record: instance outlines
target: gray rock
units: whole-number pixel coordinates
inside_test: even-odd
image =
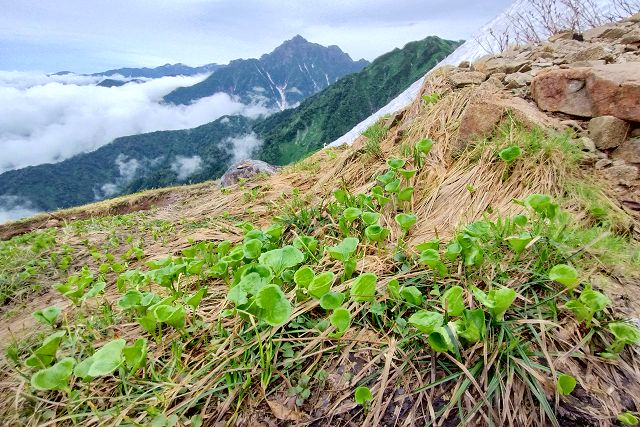
[[[638,177],[638,168],[635,166],[626,164],[628,165],[619,165],[613,166],[603,170],[602,174],[603,173],[607,179],[615,183],[620,185],[631,186]]]
[[[599,27],[593,28],[588,30],[583,33],[583,38],[588,41],[597,38],[616,39],[622,37],[629,31],[625,29],[611,25],[606,25]]]
[[[605,168],[611,165],[612,163],[612,161],[608,159],[604,158],[605,159],[599,159],[595,164],[595,168],[600,170]]]
[[[263,161],[257,160],[243,160],[232,165],[225,173],[222,177],[220,183],[220,187],[227,187],[235,184],[242,179],[247,179],[261,173],[264,173],[268,175],[272,175],[277,172],[278,168]]]
[[[532,76],[528,73],[517,72],[515,73],[509,74],[505,76],[504,81],[508,89],[514,89],[526,86],[530,84],[532,80]]]
[[[620,43],[625,44],[630,44],[639,43],[640,41],[640,30],[632,30],[620,39]]]
[[[640,164],[640,138],[633,138],[626,141],[615,150],[612,154],[612,158],[616,160],[623,160],[629,163],[633,163]]]
[[[583,137],[579,139],[581,143],[584,151],[587,151],[595,154],[596,148],[595,144],[591,138],[585,137]]]
[[[460,72],[450,75],[449,78],[450,83],[456,88],[458,88],[470,85],[478,85],[485,81],[486,77],[484,73],[476,71],[466,71],[464,72]]]
[[[606,47],[602,45],[598,44],[580,50],[574,53],[568,54],[564,59],[566,63],[572,63],[584,61],[609,60],[612,60],[613,58],[611,51]]]
[[[600,116],[590,120],[588,125],[589,135],[598,149],[602,150],[615,148],[621,145],[625,139],[629,129],[629,124],[623,120],[617,118],[613,116]]]

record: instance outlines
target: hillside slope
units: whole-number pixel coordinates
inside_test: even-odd
[[[312,152],[321,148],[349,130],[352,126],[370,115],[408,87],[410,83],[422,76],[462,43],[431,36],[419,41],[409,43],[401,49],[396,49],[381,56],[359,73],[353,74],[342,79],[327,89],[303,101],[298,108],[268,117],[253,127],[254,131],[265,141],[259,154],[260,158],[274,164],[283,165],[300,159]]]
[[[59,163],[34,166],[6,172],[0,175],[0,194],[13,196],[32,201],[31,207],[48,211],[74,206],[109,197],[122,192],[129,193],[153,187],[166,186],[182,182],[200,182],[212,176],[220,176],[234,157],[236,148],[229,139],[236,137],[238,133],[250,132],[250,119],[241,116],[225,117],[193,129],[173,131],[161,131],[119,138],[93,152],[78,155]],[[179,175],[182,159],[192,159],[193,167]]]
[[[239,59],[233,61],[203,81],[195,85],[176,89],[164,97],[164,101],[176,104],[188,104],[198,99],[222,92],[238,97],[243,103],[262,102],[265,106],[282,110],[294,106],[309,96],[325,88],[343,76],[360,70],[369,63],[365,60],[354,61],[337,46],[326,47],[310,42],[298,35],[275,48],[273,52],[263,55],[258,59]]]
[[[140,424],[145,425],[406,425],[605,426],[635,423],[640,406],[639,233],[640,182],[634,148],[640,115],[623,90],[614,102],[575,91],[544,91],[560,87],[568,72],[570,86],[599,91],[616,69],[629,67],[621,85],[606,86],[611,90],[636,87],[639,51],[629,49],[640,28],[640,15],[614,26],[618,36],[608,40],[611,28],[596,29],[577,42],[568,33],[548,44],[519,47],[464,67],[443,68],[429,75],[413,103],[349,146],[325,149],[270,176],[258,176],[223,190],[208,184],[165,190],[156,208],[128,214],[100,216],[110,211],[109,202],[31,220],[32,232],[0,243],[3,328],[0,333],[6,356],[0,363],[0,417],[6,425]],[[608,48],[611,64],[571,62],[577,52],[594,52],[591,43]],[[603,122],[627,126],[626,133],[601,133]],[[553,65],[538,55],[550,50],[565,67]],[[118,200],[119,206],[134,205],[144,194]],[[24,223],[0,227],[3,232],[30,225]],[[610,119],[598,117],[598,109],[607,106]],[[523,63],[516,71],[508,67],[516,57]],[[550,104],[549,94],[568,102]],[[83,210],[94,217],[74,219]],[[563,111],[580,105],[580,113]]]
[[[273,114],[263,121],[251,122],[245,117],[222,118],[200,128],[135,135],[120,138],[96,151],[76,156],[58,164],[41,165],[0,174],[0,208],[9,201],[19,202],[35,210],[52,210],[74,206],[111,196],[146,189],[219,178],[234,159],[241,157],[258,156],[280,165],[299,159],[318,149],[385,103],[454,49],[460,43],[429,37],[383,55],[361,71],[339,80],[296,108]],[[198,163],[197,155],[202,166],[182,178],[171,165],[178,159],[189,158]],[[243,153],[237,157],[224,152]]]

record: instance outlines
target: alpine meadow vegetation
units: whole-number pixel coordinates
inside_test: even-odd
[[[377,143],[319,154],[327,170],[313,168],[314,157],[281,172],[285,176],[262,177],[216,194],[218,208],[200,207],[172,222],[163,210],[70,221],[59,228],[36,231],[0,243],[4,307],[29,307],[28,295],[56,292],[49,302],[33,311],[33,330],[11,337],[2,371],[5,387],[0,412],[7,425],[254,425],[259,422],[394,425],[405,418],[412,425],[475,425],[562,426],[570,419],[578,423],[637,423],[636,407],[614,396],[640,386],[634,374],[640,330],[596,278],[597,274],[637,277],[639,246],[628,231],[631,220],[580,173],[580,152],[570,144],[568,135],[526,128],[509,117],[493,136],[470,145],[451,168],[457,175],[437,175],[440,160],[449,148],[446,138],[417,126],[401,144],[391,145],[379,123],[366,134]],[[595,388],[614,390],[581,412],[580,398]],[[418,100],[426,116],[448,102],[445,96]],[[317,196],[329,181],[331,190]],[[337,178],[332,167],[345,171]],[[17,313],[4,310],[7,320]]]

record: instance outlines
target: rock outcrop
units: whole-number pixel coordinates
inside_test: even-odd
[[[629,62],[625,63],[599,65],[591,67],[583,67],[551,70],[539,74],[532,80],[531,87],[532,95],[539,107],[545,111],[560,112],[583,117],[595,117],[608,115],[617,117],[621,119],[640,122],[640,62]]]
[[[466,62],[444,70],[452,90],[471,90],[475,91],[461,117],[457,137],[452,148],[454,156],[475,140],[489,137],[507,113],[525,125],[560,129],[564,128],[575,136],[575,143],[588,154],[584,164],[595,165],[595,174],[600,174],[623,195],[623,199],[633,199],[635,205],[640,206],[640,175],[640,13],[621,21],[589,30],[581,34],[567,32],[554,35],[546,42],[513,47],[497,55],[487,56],[471,64]]]
[[[243,179],[247,179],[259,174],[263,173],[268,175],[272,175],[277,172],[277,167],[260,160],[243,160],[232,165],[229,168],[221,178],[220,183],[220,187],[227,187],[235,184]]]

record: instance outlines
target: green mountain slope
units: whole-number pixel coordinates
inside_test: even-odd
[[[0,195],[15,196],[20,200],[28,200],[33,208],[47,211],[83,204],[117,194],[126,194],[149,188],[167,186],[182,182],[199,182],[222,174],[233,159],[233,147],[228,139],[250,131],[250,120],[241,116],[225,117],[193,129],[173,131],[162,131],[119,138],[93,152],[78,155],[59,163],[33,166],[0,174]],[[200,157],[200,165],[185,179],[179,179],[181,159]]]
[[[463,42],[445,40],[432,36],[419,41],[409,43],[402,49],[396,49],[378,58],[360,72],[347,76],[325,90],[303,101],[298,108],[272,115],[254,126],[254,131],[265,141],[260,156],[263,160],[276,164],[286,164],[301,158],[343,135],[355,125],[385,105],[459,46]]]
[[[199,182],[220,177],[236,158],[250,156],[260,158],[272,163],[282,165],[298,160],[342,135],[400,93],[456,48],[461,42],[444,40],[437,37],[429,37],[383,55],[359,72],[345,77],[329,87],[304,101],[299,107],[286,110],[256,121],[240,116],[225,117],[194,129],[156,132],[119,138],[94,152],[78,155],[60,163],[35,166],[0,174],[0,206],[3,199],[28,205],[39,210],[50,210],[78,205],[119,194],[189,182]],[[180,177],[181,166],[190,174]],[[256,151],[258,140],[264,141]],[[232,152],[234,147],[238,152],[236,157]]]

